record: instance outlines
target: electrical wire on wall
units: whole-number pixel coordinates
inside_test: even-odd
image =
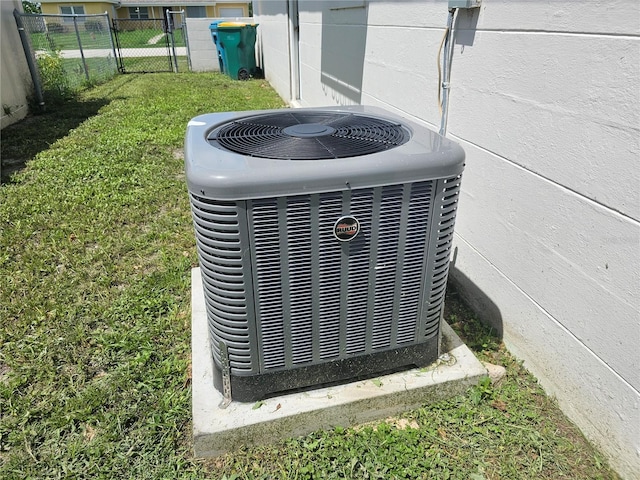
[[[438,74],[438,103],[441,116],[441,123],[439,133],[446,137],[448,106],[450,82],[451,64],[453,49],[454,19],[456,14],[456,8],[449,8],[449,12],[447,24],[438,52],[437,58]]]

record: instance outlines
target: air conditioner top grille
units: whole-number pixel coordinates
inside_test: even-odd
[[[210,133],[207,138],[212,145],[245,155],[254,157],[285,160],[312,160],[335,159],[373,154],[399,146],[407,142],[411,136],[409,130],[398,123],[375,117],[344,112],[282,111],[245,117],[236,119],[217,128]]]
[[[231,201],[339,191],[452,177],[462,173],[465,153],[460,146],[419,124],[376,107],[355,105],[351,106],[236,112],[218,112],[195,117],[188,124],[185,142],[185,160],[187,183],[191,192],[203,198]]]

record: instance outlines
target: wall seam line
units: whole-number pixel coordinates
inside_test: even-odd
[[[545,309],[534,299],[517,285],[503,272],[461,235],[457,232],[454,232],[454,236],[457,237],[462,241],[492,268],[519,292],[523,295],[538,309],[546,316],[550,319],[572,338],[580,344],[599,362],[604,366],[627,386],[640,395],[640,391],[632,385],[606,362],[558,320]],[[455,263],[450,266],[455,267]]]
[[[622,212],[619,210],[589,197],[565,185],[559,183],[537,172],[517,163],[482,146],[451,133],[448,136],[457,141],[471,145],[480,150],[496,157],[507,163],[508,163],[519,169],[531,174],[580,198],[594,205],[602,208],[614,213],[640,227],[640,220],[636,219],[630,215]]]
[[[516,29],[508,30],[496,28],[465,28],[462,26],[456,26],[456,31],[472,31],[476,33],[490,33],[518,35],[540,35],[559,36],[582,37],[605,38],[616,38],[632,40],[640,40],[640,34],[624,33],[609,33],[599,32],[577,31],[573,32],[569,31],[554,30]],[[366,27],[371,27],[383,29],[396,29],[400,28],[404,30],[432,30],[438,32],[444,31],[444,26],[418,26],[396,25],[371,24]],[[365,27],[365,24],[337,24],[338,26],[361,27]],[[319,23],[309,25],[320,25]]]

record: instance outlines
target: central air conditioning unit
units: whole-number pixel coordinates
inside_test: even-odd
[[[440,326],[464,156],[460,146],[422,126],[371,106],[203,114],[189,121],[185,145],[185,163],[214,361],[214,385],[230,400],[253,401],[284,391],[373,376],[380,373],[429,364],[438,358]]]

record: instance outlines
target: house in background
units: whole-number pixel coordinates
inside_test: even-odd
[[[232,1],[172,0],[121,0],[117,9],[117,18],[124,19],[135,19],[164,18],[164,11],[168,10],[179,11],[184,10],[186,18],[207,18],[230,17],[244,17],[249,16],[249,1],[241,2],[230,0]]]
[[[72,2],[55,0],[41,0],[42,13],[47,14],[101,14],[107,12],[111,18],[128,19],[144,19],[163,18],[166,10],[180,11],[184,10],[186,18],[248,17],[250,1],[220,0],[215,1],[191,0],[103,0],[96,1],[88,0],[80,0]]]
[[[116,7],[120,2],[113,0],[102,0],[98,1],[88,0],[81,0],[72,2],[64,1],[41,0],[41,9],[43,14],[58,15],[62,14],[67,15],[72,14],[83,15],[104,14],[106,11],[113,19],[116,15]]]

